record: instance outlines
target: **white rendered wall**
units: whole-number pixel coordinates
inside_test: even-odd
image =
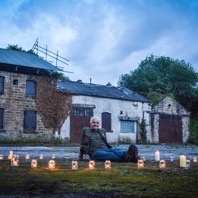
[[[124,138],[129,138],[134,142],[136,142],[137,132],[137,126],[135,126],[135,133],[120,133],[120,121],[119,116],[126,116],[133,118],[137,118],[141,121],[143,117],[143,111],[148,111],[150,110],[150,106],[146,103],[142,104],[141,102],[136,103],[138,102],[133,103],[132,101],[124,101],[112,99],[103,98],[86,96],[73,96],[72,103],[75,104],[91,105],[95,105],[96,107],[94,110],[94,116],[98,116],[100,119],[102,113],[105,112],[111,113],[111,118],[112,128],[113,132],[108,132],[107,130],[107,138],[109,142],[114,142],[119,138],[117,137]],[[63,125],[61,129],[61,138],[70,138],[70,119],[68,118]],[[147,124],[148,122],[149,124],[149,117],[144,115]],[[122,110],[122,115],[120,113]]]

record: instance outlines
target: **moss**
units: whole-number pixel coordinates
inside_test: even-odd
[[[133,197],[131,196],[140,197],[160,197],[158,196],[167,197],[183,197],[187,196],[196,197],[198,194],[197,186],[198,180],[198,163],[192,163],[190,169],[183,169],[178,167],[177,162],[167,164],[167,168],[163,169],[158,168],[157,164],[153,161],[147,161],[146,167],[142,169],[137,169],[136,164],[126,163],[112,163],[112,169],[108,170],[104,170],[104,163],[97,161],[95,170],[88,170],[88,162],[86,161],[79,162],[79,170],[71,170],[71,160],[64,161],[58,158],[56,161],[57,166],[55,170],[49,170],[47,167],[47,161],[43,162],[39,162],[38,168],[32,169],[28,163],[21,162],[20,166],[16,167],[10,167],[8,160],[0,161],[0,173],[1,177],[0,184],[0,194],[11,195],[17,194],[32,195],[41,195],[45,194],[56,195],[70,194],[87,195],[91,196],[96,195],[103,197]]]

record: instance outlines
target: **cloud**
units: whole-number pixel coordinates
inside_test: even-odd
[[[61,65],[68,71],[73,71],[73,74],[67,74],[71,80],[78,80],[89,81],[92,77],[92,82],[100,84],[105,84],[109,82],[116,85],[121,75],[136,69],[139,63],[152,53],[158,56],[168,56],[177,59],[182,59],[192,64],[196,71],[198,68],[198,57],[197,53],[198,49],[197,39],[198,33],[198,26],[197,17],[198,3],[194,0],[181,0],[179,1],[165,0],[158,1],[154,0],[136,0],[132,1],[122,0],[84,0],[80,1],[74,0],[58,0],[58,2],[51,0],[46,1],[44,0],[18,0],[14,1],[10,0],[2,0],[0,7],[0,23],[1,27],[0,32],[0,47],[6,48],[8,44],[17,44],[26,50],[31,49],[37,38],[39,38],[39,44],[43,47],[47,47],[50,51],[57,52],[62,56],[70,60],[69,66]]]

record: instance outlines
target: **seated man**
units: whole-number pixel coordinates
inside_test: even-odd
[[[112,148],[112,147],[107,141],[105,129],[99,128],[100,124],[100,121],[98,117],[92,117],[90,120],[90,127],[87,127],[83,128],[81,136],[81,142],[79,159],[83,159],[83,154],[88,154],[91,160],[101,161],[110,160],[116,162],[132,162],[136,163],[140,158],[138,155],[138,151],[137,147],[133,144],[130,145],[127,151],[123,151],[122,149],[118,148]]]

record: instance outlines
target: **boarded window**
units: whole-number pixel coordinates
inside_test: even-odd
[[[0,94],[4,93],[4,77],[0,76]]]
[[[133,121],[125,121],[121,120],[121,133],[135,133],[135,122]]]
[[[84,116],[88,116],[92,117],[93,115],[93,108],[91,107],[73,107],[72,112],[73,115]]]
[[[26,110],[25,112],[24,110],[24,131],[27,132],[36,132],[36,126],[37,112],[35,111]]]
[[[2,108],[0,108],[0,129],[3,129],[4,127],[3,123],[4,119],[4,109]]]
[[[37,96],[36,95],[36,82],[35,81],[27,80],[26,83],[26,96],[31,97]]]
[[[102,115],[102,128],[104,128],[107,132],[111,132],[112,131],[111,126],[111,114],[107,112],[103,112]]]

